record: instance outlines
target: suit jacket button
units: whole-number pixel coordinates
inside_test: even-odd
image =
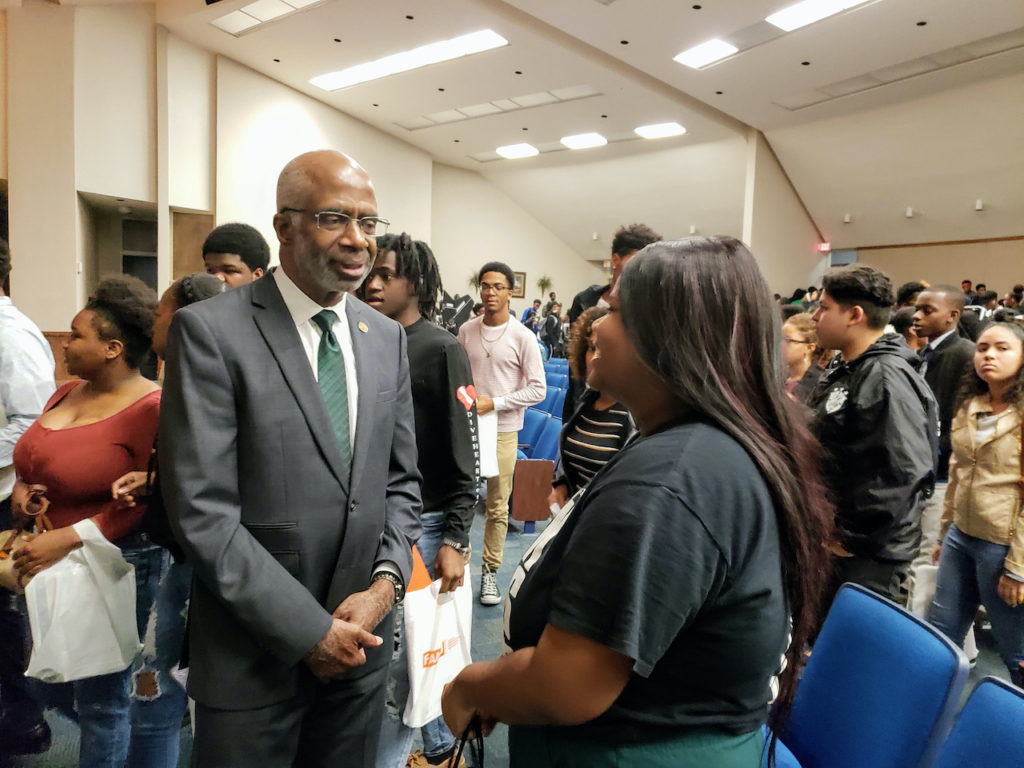
[[[350,512],[351,511],[355,511],[359,503],[355,501],[351,501],[349,505]]]

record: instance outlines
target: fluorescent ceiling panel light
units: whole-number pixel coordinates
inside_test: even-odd
[[[865,0],[811,0],[803,0],[766,17],[767,22],[787,32],[797,29],[862,3]]]
[[[436,124],[449,123],[465,119],[465,115],[457,110],[447,110],[425,115],[426,118]]]
[[[503,111],[517,110],[519,107],[516,103],[509,99],[500,99],[490,102]]]
[[[430,44],[344,69],[312,78],[310,83],[325,90],[332,91],[429,65],[458,58],[507,45],[508,41],[491,30],[487,29]]]
[[[738,51],[738,47],[719,39],[713,39],[691,48],[674,57],[675,61],[695,69],[699,69],[712,63],[732,55]]]
[[[495,150],[498,155],[507,159],[517,159],[534,156],[539,154],[539,150],[531,144],[525,143],[516,144],[499,147]]]
[[[687,129],[677,122],[667,122],[642,126],[635,128],[634,132],[641,137],[645,139],[653,139],[677,136],[685,133]]]
[[[294,8],[281,0],[258,0],[241,8],[245,13],[258,19],[262,22],[266,22],[292,12]]]
[[[469,117],[476,117],[499,113],[502,111],[499,107],[489,103],[484,103],[480,104],[472,105],[457,108],[459,112]]]
[[[607,145],[607,139],[600,134],[593,132],[562,137],[560,140],[561,144],[570,149],[584,149]]]
[[[288,4],[297,9],[301,9],[322,1],[320,0],[286,0]]]
[[[541,92],[514,97],[510,100],[520,107],[533,107],[556,102],[559,100],[548,91]]]
[[[234,11],[210,22],[214,26],[232,35],[236,35],[259,24],[259,20],[248,15],[240,11]]]
[[[550,93],[560,100],[573,100],[601,94],[595,87],[587,85],[578,85],[557,89],[550,90]]]

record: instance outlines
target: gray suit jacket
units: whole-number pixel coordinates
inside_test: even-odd
[[[171,527],[195,569],[189,628],[189,694],[203,705],[224,709],[251,709],[287,700],[314,683],[302,660],[330,628],[332,611],[349,595],[367,588],[376,563],[394,561],[407,581],[411,570],[411,545],[420,537],[420,491],[406,341],[403,329],[350,295],[346,302],[360,386],[351,477],[345,471],[324,402],[291,317],[273,279],[263,279],[176,312],[169,336],[158,453],[162,489]],[[380,648],[366,650],[367,664],[348,674],[357,678],[389,663],[393,622],[390,616],[376,630],[386,641]]]

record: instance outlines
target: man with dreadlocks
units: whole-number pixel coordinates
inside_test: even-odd
[[[438,266],[429,246],[404,234],[378,237],[378,251],[373,267],[361,290],[363,301],[406,328],[419,469],[422,475],[423,533],[417,545],[432,578],[440,578],[442,593],[462,586],[478,484],[475,395],[468,356],[455,337],[434,323],[442,288]],[[385,716],[377,759],[377,768],[401,768],[407,764],[418,767],[445,764],[454,747],[454,739],[441,718],[422,728],[424,752],[409,756],[413,731],[403,725],[402,714],[409,687],[404,640],[397,625],[398,648],[389,673]]]

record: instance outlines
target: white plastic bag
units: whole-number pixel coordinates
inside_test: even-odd
[[[25,592],[33,644],[33,648],[26,675],[50,683],[66,682],[121,671],[130,665],[141,648],[136,621],[136,587],[134,567],[125,560],[119,548],[108,541],[90,519],[73,525],[84,545],[35,576],[29,583]]]
[[[441,697],[444,688],[471,660],[472,595],[469,568],[467,564],[463,585],[452,592],[439,594],[441,581],[437,580],[424,588],[407,593],[404,602],[405,636],[407,647],[410,689],[403,717],[404,724],[412,728],[422,727],[442,714]]]
[[[923,564],[918,566],[914,574],[913,581],[908,599],[908,610],[914,615],[927,621],[929,617],[930,610],[936,589],[936,579],[938,571],[938,565]]]

